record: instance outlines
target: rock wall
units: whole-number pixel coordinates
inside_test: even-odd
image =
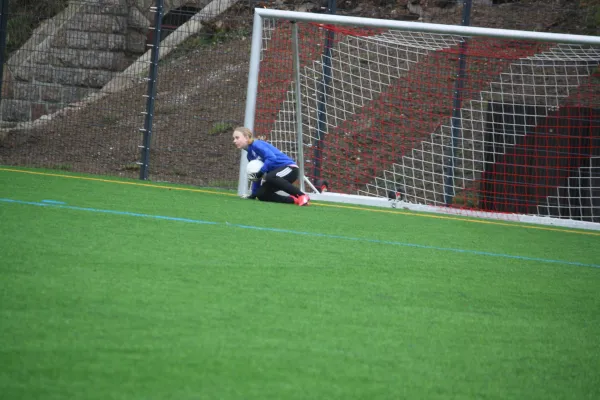
[[[0,124],[9,126],[21,122],[34,121],[46,115],[51,114],[96,92],[145,52],[149,27],[153,24],[154,14],[152,7],[155,0],[72,0],[66,9],[54,17],[43,22],[21,49],[12,55],[5,65],[0,110]],[[179,7],[187,2],[180,0],[166,0],[164,10],[165,15],[170,9]]]

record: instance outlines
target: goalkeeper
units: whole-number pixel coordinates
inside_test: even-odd
[[[247,157],[248,161],[259,160],[264,163],[261,169],[253,178],[251,190],[251,194],[244,197],[251,199],[257,198],[262,201],[296,204],[300,206],[304,206],[309,204],[309,197],[292,183],[298,179],[299,173],[298,167],[291,158],[269,143],[262,140],[254,139],[251,130],[245,127],[239,127],[234,129],[233,136],[234,145],[239,149],[243,149],[247,151]],[[288,194],[287,196],[281,195],[276,192],[282,191]]]

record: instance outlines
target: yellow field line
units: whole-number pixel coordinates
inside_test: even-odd
[[[333,204],[313,203],[313,205],[336,208],[357,210],[370,212],[403,215],[467,222],[500,226],[515,227],[538,230],[568,233],[593,236],[600,236],[600,233],[589,231],[538,226],[534,225],[528,225],[491,220],[475,219],[463,217],[449,216],[433,214],[409,212],[397,210],[381,210],[356,206],[352,206]],[[14,172],[30,174],[93,181],[100,182],[121,184],[154,188],[194,192],[221,195],[232,197],[237,197],[237,194],[201,189],[185,188],[137,182],[131,182],[80,176],[67,175],[61,174],[43,172],[22,170],[0,167],[0,171]]]
[[[76,176],[60,174],[32,171],[13,169],[0,167],[0,171],[16,172],[37,175],[49,176],[75,179],[111,183],[112,183],[157,188],[175,190],[195,192],[224,195],[227,196],[237,197],[238,195],[216,191],[207,190],[203,189],[185,188],[144,183],[137,182],[117,181],[119,180],[97,178],[80,176]]]

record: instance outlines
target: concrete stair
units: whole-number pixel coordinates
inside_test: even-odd
[[[555,195],[546,197],[546,202],[537,206],[539,216],[546,216],[556,218],[569,219],[600,223],[600,157],[591,157],[589,165],[579,168],[577,175],[569,177],[567,185],[558,187]]]
[[[573,48],[571,58],[568,47],[559,46],[564,59],[551,60],[558,50],[554,48],[542,53],[536,54],[511,64],[507,71],[499,75],[497,80],[490,83],[488,89],[480,92],[480,98],[466,102],[460,114],[462,123],[455,146],[452,145],[452,134],[451,119],[442,125],[408,155],[381,174],[374,183],[368,184],[362,194],[382,197],[388,188],[405,187],[407,191],[407,198],[410,202],[438,205],[444,204],[443,186],[447,175],[444,166],[449,165],[452,153],[455,157],[453,188],[455,192],[462,190],[470,182],[480,178],[487,162],[494,162],[494,157],[486,157],[486,145],[490,144],[486,135],[491,134],[487,123],[494,118],[489,103],[510,105],[513,113],[517,111],[515,105],[527,105],[533,107],[520,107],[521,115],[512,115],[494,128],[506,137],[504,146],[494,148],[495,155],[503,154],[508,146],[513,146],[517,137],[526,134],[524,129],[515,123],[516,118],[524,122],[524,126],[533,128],[552,111],[556,110],[564,99],[587,78],[600,61],[600,52],[596,49],[590,49],[589,53]],[[531,109],[536,110],[531,114],[526,113]]]

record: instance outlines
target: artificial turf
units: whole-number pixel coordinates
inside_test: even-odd
[[[413,398],[434,399],[592,399],[600,397],[600,234],[592,232],[444,217],[391,210],[312,204],[308,208],[241,200],[229,192],[44,171],[0,168],[0,391],[6,399],[367,399]]]

